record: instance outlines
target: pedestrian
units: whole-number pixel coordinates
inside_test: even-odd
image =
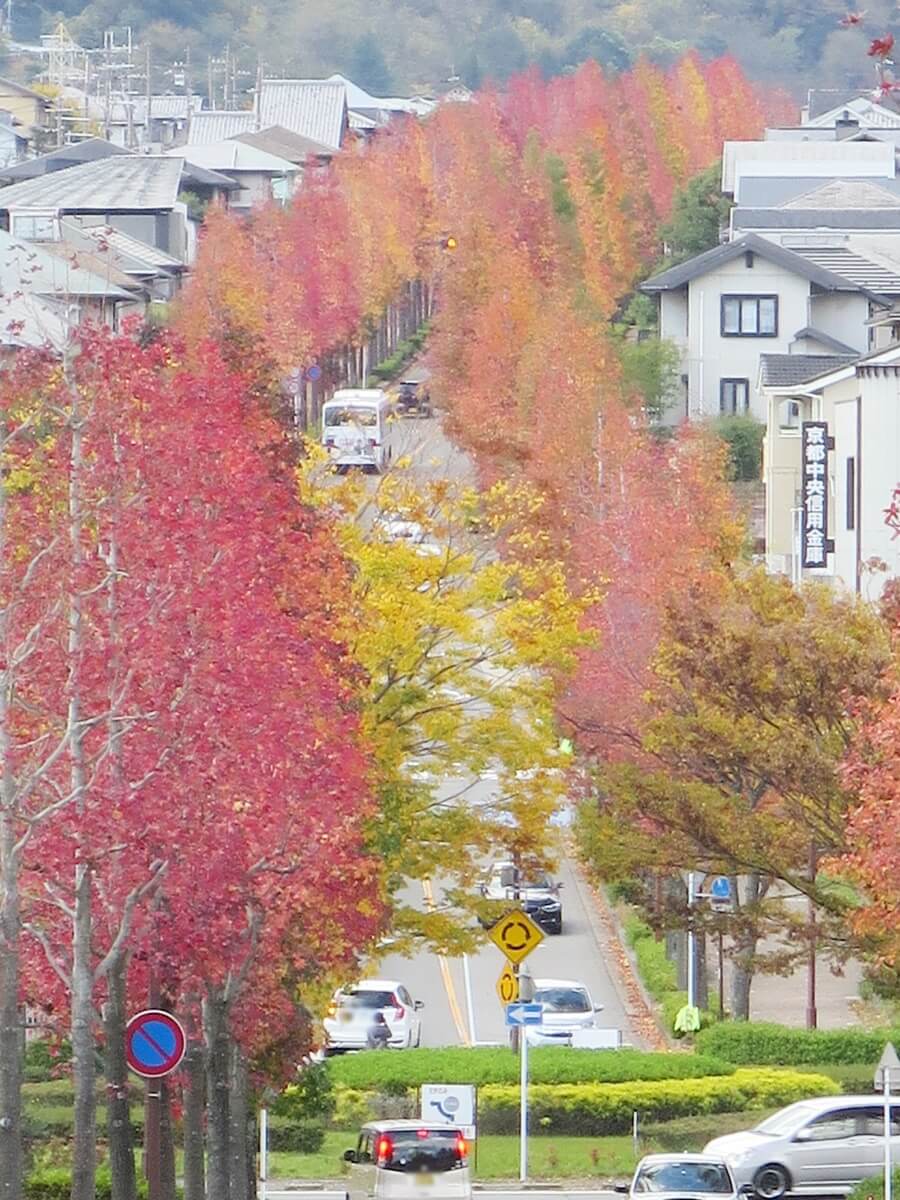
[[[387,1048],[391,1034],[384,1015],[381,1011],[376,1011],[373,1018],[373,1023],[369,1031],[367,1039],[369,1049],[376,1049]]]

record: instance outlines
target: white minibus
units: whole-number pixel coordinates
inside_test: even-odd
[[[382,389],[342,389],[323,405],[322,442],[336,467],[342,471],[353,466],[382,473],[393,460],[396,422],[391,401]]]

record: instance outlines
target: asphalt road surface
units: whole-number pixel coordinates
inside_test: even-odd
[[[517,1197],[527,1197],[531,1200],[589,1200],[620,1200],[617,1193],[599,1190],[593,1191],[567,1190],[563,1187],[556,1189],[542,1188],[537,1184],[534,1188],[501,1190],[485,1190],[475,1187],[475,1195],[490,1200],[505,1200]],[[344,1200],[345,1192],[332,1190],[314,1190],[308,1188],[266,1191],[266,1200]]]
[[[489,944],[468,961],[470,988],[467,993],[464,963],[458,959],[444,959],[426,952],[411,959],[388,955],[378,969],[381,977],[401,979],[416,999],[422,1000],[422,1046],[507,1042],[503,1011],[494,987],[505,961],[499,950]],[[572,979],[586,984],[596,1005],[603,1005],[596,1024],[621,1030],[625,1044],[642,1044],[628,1017],[613,970],[607,964],[589,918],[588,898],[569,864],[563,861],[556,877],[562,882],[564,924],[561,936],[547,936],[527,961],[533,977]],[[412,459],[412,471],[420,478],[447,478],[474,482],[472,462],[442,434],[440,419],[405,418],[402,422],[399,451]],[[410,897],[419,906],[440,898],[440,879],[415,885]],[[496,785],[490,778],[481,778],[467,793],[470,804],[485,800]],[[407,377],[427,378],[427,370],[416,368]],[[458,791],[459,781],[445,780],[447,790]],[[369,477],[372,489],[378,486],[378,477]]]

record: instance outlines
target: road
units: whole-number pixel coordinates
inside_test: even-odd
[[[388,955],[378,969],[383,977],[403,980],[415,998],[423,1000],[422,1044],[428,1046],[506,1042],[503,1012],[494,988],[504,960],[499,950],[489,945],[470,958],[471,1004],[467,1003],[464,964],[460,959],[446,960],[425,952],[411,959]],[[643,1045],[629,1017],[614,971],[608,966],[589,914],[590,898],[569,863],[562,862],[557,876],[563,884],[564,928],[561,936],[548,936],[527,961],[533,977],[578,979],[588,986],[595,1004],[604,1006],[596,1023],[621,1030],[626,1044]],[[412,460],[412,471],[420,478],[449,478],[474,483],[475,473],[470,459],[444,436],[439,419],[403,419],[400,437],[400,452]],[[426,904],[431,896],[440,901],[440,880],[416,885],[410,897],[417,904]],[[469,803],[484,802],[497,785],[489,778],[481,778],[468,790]],[[444,780],[441,787],[448,795],[459,791],[459,781]],[[408,377],[424,378],[428,373],[420,368]],[[379,483],[374,477],[369,481],[374,489]]]
[[[599,1190],[568,1190],[562,1186],[552,1189],[539,1185],[522,1189],[516,1188],[497,1190],[480,1189],[477,1184],[474,1189],[475,1194],[488,1200],[511,1200],[515,1197],[527,1197],[531,1200],[598,1200],[621,1200],[616,1192]],[[265,1191],[266,1200],[344,1200],[345,1192],[330,1190],[315,1190],[305,1186],[297,1189],[279,1189]]]

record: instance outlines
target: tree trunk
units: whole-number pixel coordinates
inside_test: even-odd
[[[245,1056],[235,1040],[230,1039],[229,1103],[230,1137],[230,1179],[231,1187],[230,1200],[252,1200],[246,1189],[249,1175],[248,1160],[248,1072]]]
[[[23,1190],[21,1017],[19,1003],[20,969],[20,927],[19,858],[16,848],[16,833],[13,814],[15,802],[10,757],[5,754],[2,804],[0,808],[0,945],[0,1197],[4,1200],[20,1200]],[[7,749],[4,725],[0,740]]]
[[[207,1137],[207,1200],[228,1200],[230,1194],[229,1171],[229,1090],[228,1086],[229,1066],[229,1045],[226,1024],[226,1003],[216,994],[209,994],[204,1004],[204,1028],[206,1044]]]
[[[204,1200],[205,1190],[205,1174],[203,1120],[205,1101],[204,1074],[204,1056],[202,1043],[193,1037],[189,1042],[184,1064],[185,1079],[183,1112],[184,1162],[184,1200]]]
[[[175,1150],[171,1110],[172,1088],[169,1078],[160,1079],[160,1160],[161,1168],[160,1172],[161,1194],[162,1200],[176,1200],[176,1181]]]
[[[112,1188],[112,1200],[136,1200],[136,1179],[134,1155],[134,1139],[130,1116],[127,1064],[125,1054],[126,992],[126,961],[124,956],[111,963],[107,976],[108,986],[108,999],[104,1015],[106,1092],[107,1096],[107,1131]]]
[[[71,1033],[73,1060],[74,1106],[74,1129],[72,1159],[72,1200],[95,1200],[96,1144],[95,1048],[94,1039],[92,932],[92,868],[80,841],[76,848],[72,956]],[[83,641],[83,617],[79,575],[83,557],[81,477],[83,465],[82,418],[77,387],[72,387],[70,480],[69,485],[69,527],[72,576],[68,610],[69,702],[68,721],[71,788],[78,816],[84,815],[86,785],[80,664]]]
[[[708,941],[706,933],[701,930],[696,933],[695,938],[696,973],[696,1005],[702,1010],[709,1010],[709,1002],[708,957],[707,953]]]
[[[755,971],[756,950],[759,942],[758,907],[764,898],[771,883],[771,879],[764,879],[759,872],[753,872],[741,880],[732,878],[733,893],[738,900],[736,915],[744,918],[739,924],[733,940],[731,994],[731,1015],[733,1020],[750,1020],[750,994]]]
[[[747,944],[749,948],[746,954],[743,947],[734,955],[732,968],[731,989],[731,1015],[734,1020],[749,1020],[750,1012],[750,995],[754,972],[744,964],[754,956],[756,945],[755,938],[752,943]]]

